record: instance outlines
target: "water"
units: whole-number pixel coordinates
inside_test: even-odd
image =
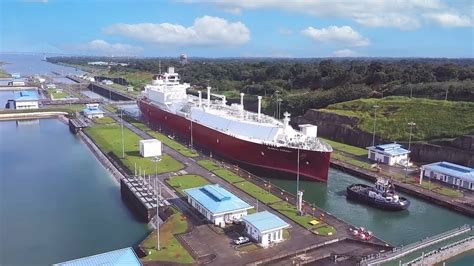
[[[353,183],[360,183],[371,184],[366,181],[334,169],[330,169],[330,177],[327,185],[322,183],[302,181],[300,183],[301,188],[304,189],[304,199],[310,203],[314,203],[321,208],[350,223],[357,226],[362,226],[372,231],[376,235],[394,245],[408,244],[419,240],[423,238],[444,232],[464,224],[472,224],[473,220],[468,217],[435,205],[408,195],[401,194],[411,200],[411,205],[409,211],[395,212],[389,212],[373,208],[362,204],[356,203],[346,200],[345,195],[345,191],[347,186]],[[276,180],[272,179],[271,182],[280,187],[290,191],[296,191],[296,181],[282,180]]]
[[[83,74],[84,72],[71,67],[53,64],[42,60],[43,56],[39,55],[23,54],[0,54],[0,61],[8,63],[2,66],[7,72],[12,73],[20,73],[22,76],[39,74],[44,75],[52,75],[52,72],[56,72],[63,76],[69,74]]]
[[[120,200],[119,185],[96,159],[90,150],[77,138],[69,132],[68,127],[56,119],[42,119],[37,123],[16,123],[16,121],[0,121],[0,259],[0,265],[46,265],[135,245],[143,239],[149,231],[146,224],[138,222]]]
[[[0,109],[4,109],[7,102],[7,101],[15,98],[14,93],[14,91],[0,91]]]

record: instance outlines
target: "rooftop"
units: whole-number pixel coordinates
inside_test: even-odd
[[[268,231],[276,230],[277,229],[289,227],[290,225],[284,221],[276,215],[271,213],[267,211],[263,211],[245,216],[242,219],[256,228],[260,233],[264,233]]]
[[[448,162],[438,162],[422,166],[423,169],[427,169],[433,171],[442,173],[447,175],[461,178],[471,180],[469,181],[474,182],[474,168],[472,168]]]
[[[122,249],[108,252],[87,257],[77,259],[56,264],[54,265],[78,265],[82,266],[97,265],[121,265],[125,266],[142,265],[132,248],[129,247]]]
[[[99,108],[85,108],[84,110],[83,108],[83,113],[86,115],[98,114],[102,114],[106,113]]]
[[[233,194],[223,188],[217,184],[212,185],[206,185],[202,187],[192,188],[183,190],[185,193],[198,202],[213,214],[225,213],[234,211],[248,209],[253,207],[251,206]]]
[[[33,90],[28,90],[26,91],[15,91],[14,93],[15,97],[15,101],[37,101],[39,98],[37,91]]]
[[[399,144],[395,143],[387,143],[389,144],[384,144],[375,146],[371,146],[366,149],[373,150],[388,154],[392,156],[394,156],[406,154],[410,153],[410,151],[406,149],[402,148],[403,147]]]

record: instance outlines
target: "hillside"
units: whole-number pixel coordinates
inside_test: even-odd
[[[451,138],[467,134],[474,134],[474,103],[468,102],[457,102],[393,96],[380,99],[361,99],[329,105],[329,106],[321,111],[335,113],[347,116],[356,117],[360,119],[359,128],[367,132],[373,132],[374,114],[374,110],[373,106],[377,105],[376,134],[383,138],[398,141],[404,141],[408,140],[410,127],[408,124],[411,120],[417,124],[413,128],[412,140],[429,140],[443,138]]]

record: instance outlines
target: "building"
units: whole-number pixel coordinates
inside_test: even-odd
[[[245,216],[242,219],[245,225],[247,234],[253,239],[257,242],[264,247],[268,247],[270,244],[284,241],[283,230],[291,226],[276,215],[271,213],[267,211],[263,211]]]
[[[83,115],[88,118],[90,119],[97,118],[101,118],[103,117],[105,112],[103,111],[99,108],[99,104],[87,104],[85,109],[82,110]]]
[[[159,140],[155,139],[149,139],[145,140],[141,140],[139,141],[140,151],[140,155],[143,157],[154,157],[161,156],[162,154],[162,144]]]
[[[39,107],[39,97],[37,92],[32,90],[27,90],[29,91],[17,91],[13,94],[15,95],[14,101],[14,105],[15,109],[19,110],[28,109],[38,109]]]
[[[425,178],[433,180],[437,180],[441,182],[462,188],[474,191],[474,168],[471,168],[447,162],[437,162],[431,164],[423,165],[420,169],[420,183]]]
[[[206,185],[201,187],[186,189],[184,191],[187,195],[188,199],[188,203],[192,206],[199,212],[205,216],[207,220],[220,227],[225,227],[226,223],[230,223],[241,220],[247,214],[247,210],[254,208],[217,184],[212,185]]]
[[[56,84],[52,83],[48,83],[46,86],[47,89],[56,89],[57,88]]]
[[[393,166],[399,164],[397,165],[409,166],[409,159],[408,154],[409,156],[410,151],[403,148],[400,144],[394,143],[389,143],[391,144],[386,144],[368,147],[368,157],[370,160],[386,164]]]
[[[16,79],[14,80],[13,80],[9,82],[8,81],[8,86],[26,86],[26,84],[25,80],[20,79]]]
[[[13,73],[12,72],[11,77],[15,79],[20,79],[21,77],[20,73]]]
[[[127,266],[138,266],[142,265],[142,264],[132,248],[129,247],[122,249],[108,252],[91,256],[73,260],[54,264],[56,266],[65,266],[101,265]]]

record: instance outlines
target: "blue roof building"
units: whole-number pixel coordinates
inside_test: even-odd
[[[266,247],[273,243],[277,243],[284,240],[283,233],[283,229],[290,227],[290,225],[276,215],[271,213],[267,211],[263,211],[246,216],[242,218],[242,219],[246,226],[246,230],[248,235],[250,236],[262,246]]]
[[[100,109],[98,104],[88,104],[85,109],[82,110],[83,115],[89,118],[99,118],[103,117],[105,112]]]
[[[367,147],[368,151],[368,158],[375,161],[390,165],[395,165],[397,164],[404,165],[408,164],[408,154],[411,152],[408,150],[403,148],[400,144],[394,143],[385,144],[381,145]]]
[[[420,172],[420,183],[423,178],[427,178],[440,181],[454,186],[460,188],[462,188],[474,191],[474,168],[472,168],[448,162],[443,161],[425,165],[422,166]]]
[[[15,91],[14,94],[14,101],[15,109],[38,109],[39,105],[38,103],[39,101],[39,96],[36,90],[26,90],[24,91]]]
[[[253,208],[253,207],[217,184],[212,185],[206,185],[201,187],[186,189],[184,191],[188,197],[188,203],[194,207],[198,211],[202,214],[210,221],[216,225],[224,227],[226,223],[231,223],[242,218],[243,216],[247,215],[247,210]]]
[[[60,263],[53,265],[66,266],[90,266],[96,265],[131,266],[138,266],[142,265],[142,264],[135,253],[131,247],[122,249],[108,252],[91,256],[73,260]]]

